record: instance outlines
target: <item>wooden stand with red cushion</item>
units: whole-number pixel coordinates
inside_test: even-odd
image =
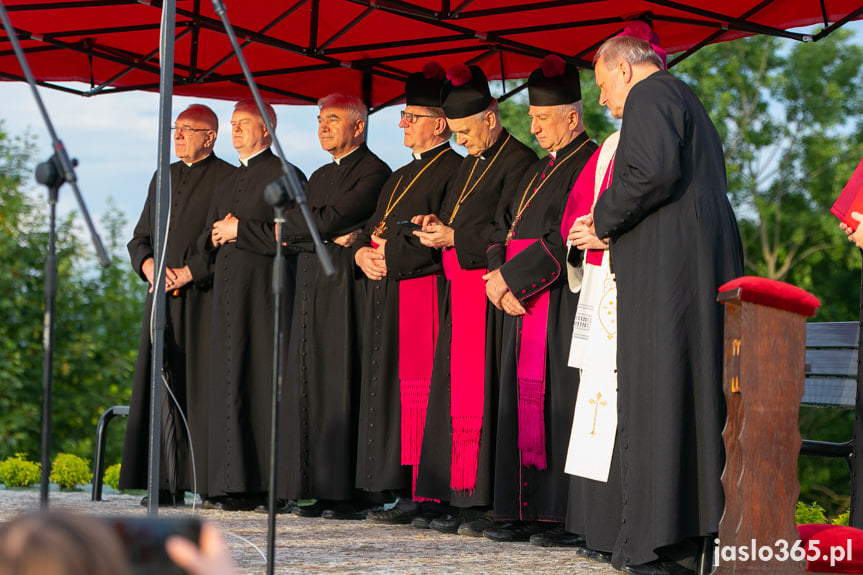
[[[744,277],[722,285],[718,298],[726,307],[723,388],[727,403],[728,417],[723,435],[726,451],[726,463],[722,478],[725,495],[725,510],[719,526],[719,563],[714,574],[788,574],[802,572],[806,562],[780,561],[775,558],[784,540],[789,550],[799,538],[794,513],[799,491],[797,460],[801,443],[798,419],[799,407],[804,388],[806,317],[814,315],[819,303],[811,294],[793,286],[764,278]],[[724,560],[723,549],[730,546],[751,548],[753,540],[760,546],[772,546],[774,559],[765,561],[760,559]]]

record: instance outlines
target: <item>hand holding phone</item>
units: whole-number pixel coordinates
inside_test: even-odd
[[[422,231],[422,226],[407,220],[397,222],[397,224],[405,227],[412,231]]]

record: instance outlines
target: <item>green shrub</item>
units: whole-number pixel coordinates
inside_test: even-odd
[[[24,459],[24,454],[16,453],[16,455],[8,458],[0,463],[0,482],[4,483],[7,487],[27,487],[35,484],[39,482],[41,477],[41,467],[39,463],[35,463]]]
[[[830,522],[834,525],[848,526],[850,519],[850,510],[846,510],[846,511],[837,516]]]
[[[88,461],[73,454],[59,453],[53,462],[49,480],[56,483],[62,488],[71,488],[81,485],[86,485],[91,479],[91,474]]]
[[[808,505],[798,500],[795,512],[795,520],[797,524],[822,524],[827,523],[827,520],[824,508],[815,501]]]
[[[116,464],[109,466],[106,470],[103,477],[103,483],[111,487],[112,489],[119,490],[119,479],[121,464],[117,462]]]

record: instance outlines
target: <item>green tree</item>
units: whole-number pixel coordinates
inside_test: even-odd
[[[60,218],[57,231],[58,284],[55,317],[52,452],[64,451],[88,458],[92,458],[96,424],[102,411],[111,405],[128,403],[142,307],[143,296],[136,288],[141,284],[127,267],[121,236],[125,223],[117,208],[111,208],[101,222],[108,230],[107,248],[113,259],[110,268],[98,268],[91,248],[78,238],[86,236],[75,224],[75,215]],[[0,460],[19,452],[36,461],[40,455],[42,383],[42,331],[44,308],[44,272],[47,241],[47,202],[26,187],[33,167],[34,146],[29,136],[10,137],[0,124],[0,253],[0,343]],[[109,436],[109,461],[118,458],[123,433],[114,429]]]

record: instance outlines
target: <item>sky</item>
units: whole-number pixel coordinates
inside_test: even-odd
[[[88,98],[39,87],[39,92],[58,136],[70,157],[79,161],[76,173],[81,194],[100,235],[105,236],[100,224],[101,215],[109,208],[109,199],[125,216],[129,238],[143,206],[149,182],[156,168],[159,102],[157,94],[141,92],[110,94]],[[313,106],[276,106],[278,121],[276,133],[288,161],[299,167],[307,176],[332,158],[320,148],[317,138],[317,108]],[[45,161],[51,154],[51,141],[30,88],[26,83],[0,81],[0,119],[6,132],[13,135],[31,133],[37,145],[36,161]],[[394,169],[410,161],[410,151],[403,146],[402,132],[398,127],[400,106],[394,106],[372,114],[369,119],[369,147]],[[231,144],[229,125],[233,102],[175,97],[172,103],[172,119],[190,103],[199,102],[209,105],[220,118],[220,133],[215,150],[217,155],[236,165],[237,155]],[[62,214],[78,210],[77,202],[68,184],[61,187],[58,211]],[[858,21],[845,26],[854,31],[859,43],[863,43],[863,22]],[[40,187],[33,177],[31,187],[38,191]]]

